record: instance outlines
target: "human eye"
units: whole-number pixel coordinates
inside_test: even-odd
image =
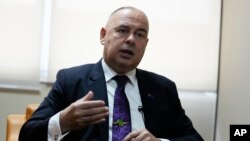
[[[136,37],[139,38],[145,38],[146,37],[146,33],[144,32],[139,31],[135,33]]]
[[[119,34],[124,34],[128,33],[128,30],[125,28],[118,28],[117,31]]]

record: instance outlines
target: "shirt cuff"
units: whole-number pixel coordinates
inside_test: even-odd
[[[66,133],[62,135],[60,125],[60,112],[58,112],[58,113],[51,117],[49,121],[48,130],[48,141],[59,141],[63,139],[69,132]]]
[[[168,139],[164,139],[160,138],[159,137],[160,141],[170,141]]]

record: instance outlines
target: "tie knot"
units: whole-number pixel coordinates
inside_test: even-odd
[[[128,82],[129,78],[125,75],[117,75],[114,77],[113,78],[116,82],[119,87],[124,86],[126,86],[124,85]]]

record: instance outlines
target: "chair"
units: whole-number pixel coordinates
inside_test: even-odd
[[[22,126],[32,115],[34,111],[38,108],[39,104],[29,104],[28,106],[27,104],[26,111],[25,115],[9,115],[7,118],[7,128],[6,137],[6,141],[18,141],[18,138],[20,130]]]

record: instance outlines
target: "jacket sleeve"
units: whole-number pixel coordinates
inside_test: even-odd
[[[31,118],[23,125],[20,131],[19,137],[19,141],[35,141],[33,140],[40,141],[45,141],[47,140],[48,132],[48,126],[50,118],[57,113],[66,107],[65,97],[66,97],[63,92],[65,88],[64,83],[64,75],[63,71],[59,71],[57,75],[57,79],[48,95],[43,101],[38,108],[33,114]]]
[[[199,134],[194,128],[192,123],[190,119],[186,116],[184,109],[182,108],[175,83],[172,83],[172,86],[169,88],[173,89],[171,91],[174,93],[170,96],[172,96],[172,102],[171,102],[173,110],[173,115],[175,119],[174,124],[175,124],[174,133],[176,137],[177,138],[172,138],[168,140],[173,141],[203,141],[202,137]]]

